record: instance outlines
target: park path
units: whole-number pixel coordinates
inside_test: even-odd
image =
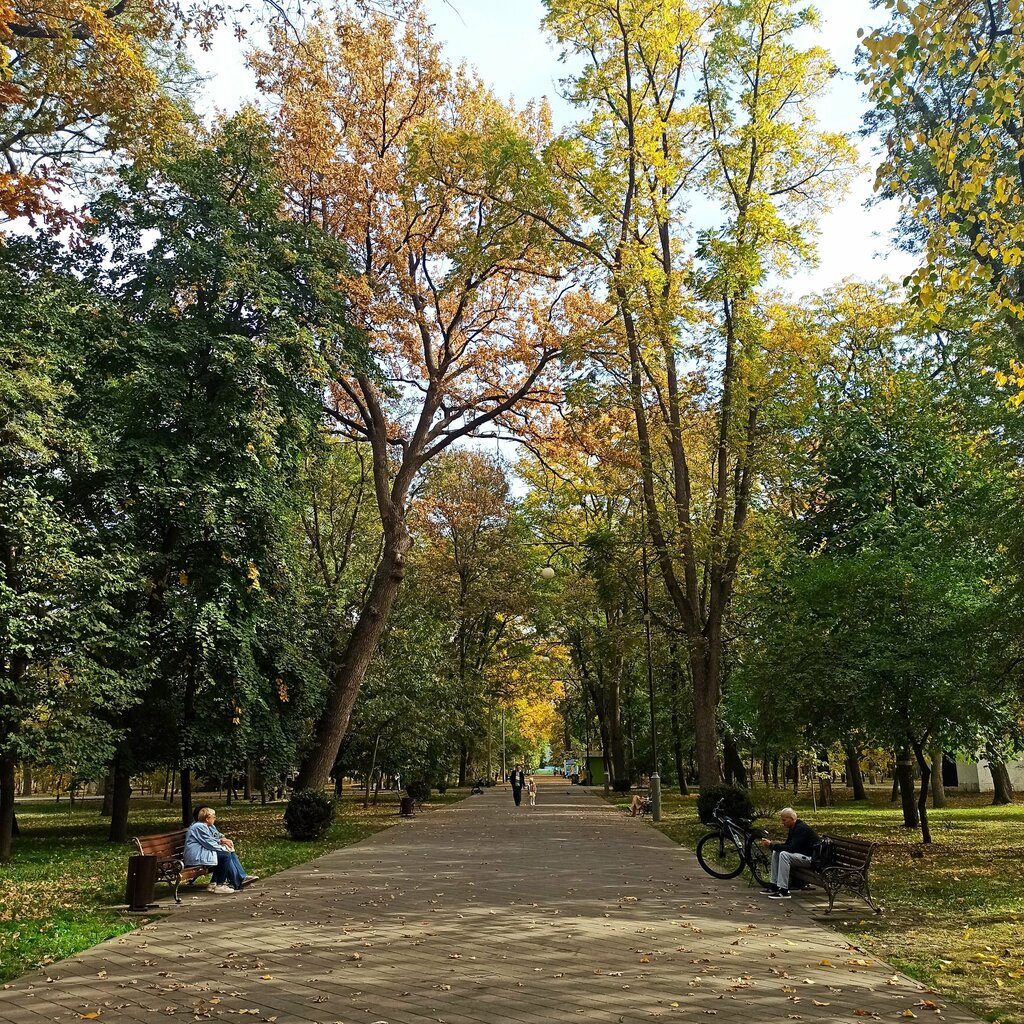
[[[234,897],[195,893],[170,916],[15,983],[0,995],[0,1021],[21,1024],[49,1021],[152,1022],[170,1014],[179,1018],[359,1024],[517,1024],[707,1020],[734,1022],[898,1020],[905,1016],[958,1024],[975,1019],[950,1005],[940,1015],[920,1002],[946,1003],[854,947],[812,918],[814,900],[769,901],[744,881],[718,882],[703,874],[692,855],[643,822],[629,818],[595,797],[554,779],[541,786],[536,808],[516,807],[503,787],[400,824],[359,843],[273,877]]]

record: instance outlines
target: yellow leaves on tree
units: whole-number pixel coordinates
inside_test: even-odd
[[[920,224],[924,238],[924,263],[912,278],[916,293],[930,323],[943,324],[952,305],[972,300],[975,333],[996,318],[1024,319],[1024,125],[1019,101],[1024,87],[1024,6],[1017,0],[993,5],[982,0],[942,0],[928,5],[889,1],[892,22],[863,41],[870,61],[866,74],[871,96],[883,116],[887,157],[879,169],[876,186],[899,199],[906,214]]]
[[[154,44],[170,35],[171,27],[167,12],[153,2],[133,4],[129,12],[126,0],[110,5],[71,0],[19,2],[0,5],[0,219],[57,213],[60,192],[89,170],[94,170],[97,156],[119,151],[129,156],[140,156],[168,137],[180,113],[165,93],[152,59]]]

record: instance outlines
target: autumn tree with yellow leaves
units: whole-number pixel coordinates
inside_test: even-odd
[[[626,379],[639,447],[646,519],[659,571],[686,637],[694,696],[699,771],[702,785],[719,780],[717,716],[723,673],[723,629],[742,555],[752,497],[757,491],[775,404],[785,400],[789,379],[772,368],[791,359],[788,337],[763,294],[770,274],[786,274],[812,257],[815,220],[844,183],[855,161],[849,140],[818,127],[811,101],[826,88],[835,70],[823,49],[798,45],[797,34],[817,23],[816,11],[781,0],[747,0],[705,5],[649,0],[548,0],[547,26],[567,54],[582,59],[585,70],[569,78],[570,97],[583,112],[583,122],[545,151],[545,163],[566,191],[573,218],[550,221],[552,231],[602,274],[622,364],[613,367],[615,380]]]

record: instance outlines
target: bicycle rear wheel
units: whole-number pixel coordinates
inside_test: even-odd
[[[696,856],[703,870],[714,877],[721,879],[731,879],[736,877],[743,871],[745,859],[742,851],[730,836],[716,832],[711,832],[702,837],[698,842],[696,848]]]
[[[759,845],[755,841],[747,844],[747,861],[752,875],[757,882],[763,886],[769,885],[771,880],[771,853]]]

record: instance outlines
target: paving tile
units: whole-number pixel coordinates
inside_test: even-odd
[[[234,898],[187,892],[180,908],[165,900],[168,916],[39,973],[25,976],[0,995],[0,1024],[74,1023],[87,1011],[101,1009],[100,1024],[164,1024],[168,1017],[256,1024],[276,1017],[276,1024],[565,1024],[580,1018],[596,1024],[644,1024],[716,1018],[717,1024],[747,1024],[751,1021],[860,1021],[857,1011],[893,1020],[925,995],[922,987],[847,944],[843,937],[812,919],[822,908],[815,899],[774,906],[742,879],[720,883],[702,873],[693,856],[644,823],[629,818],[583,791],[556,780],[541,786],[537,808],[516,808],[501,787],[416,819],[266,880]],[[977,1024],[974,1018],[948,1003],[942,1016],[946,1024]]]

